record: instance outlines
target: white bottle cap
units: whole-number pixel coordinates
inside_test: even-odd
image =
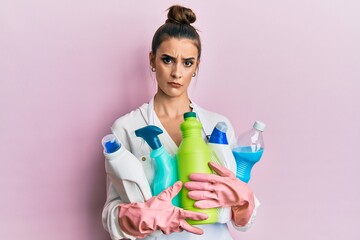
[[[216,126],[216,127],[219,131],[224,132],[226,133],[228,129],[227,124],[224,122],[218,122]]]
[[[264,131],[266,126],[263,122],[259,121],[255,121],[254,126],[253,124],[253,128],[254,128],[262,132]]]

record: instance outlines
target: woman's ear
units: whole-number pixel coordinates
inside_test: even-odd
[[[155,56],[151,50],[149,53],[149,62],[151,67],[153,68],[157,67],[155,65]]]
[[[199,58],[196,62],[196,72],[198,72],[200,63],[200,59]]]

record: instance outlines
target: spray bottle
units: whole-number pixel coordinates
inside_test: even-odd
[[[193,173],[203,173],[212,174],[212,171],[208,165],[211,160],[211,151],[203,139],[201,133],[202,125],[196,118],[196,112],[188,112],[184,114],[184,122],[180,126],[183,138],[178,150],[177,156],[177,161],[179,180],[185,183],[189,181],[189,175]],[[217,222],[217,208],[207,209],[199,209],[194,206],[195,200],[188,197],[188,190],[184,187],[181,191],[180,201],[182,209],[208,214],[208,219],[199,221],[191,220],[186,220],[191,224],[209,224]]]
[[[122,201],[126,203],[135,202],[143,202],[151,198],[152,196],[149,184],[145,175],[145,173],[141,164],[137,158],[123,147],[118,140],[113,134],[108,134],[102,139],[102,143],[104,148],[104,155],[106,159],[105,164],[105,168],[106,172],[119,195]]]
[[[212,151],[213,156],[211,161],[229,169],[235,174],[236,172],[236,164],[235,159],[230,146],[229,146],[226,133],[228,129],[227,123],[223,122],[218,122],[211,134],[209,139],[208,146]],[[225,223],[229,221],[231,217],[231,210],[230,206],[225,208],[217,208],[218,214],[218,218],[217,222],[221,223]]]
[[[152,149],[150,156],[155,162],[155,174],[153,182],[151,186],[152,191],[154,196],[156,196],[164,190],[169,187],[173,185],[177,180],[177,171],[176,160],[171,156],[169,154],[162,145],[158,137],[159,133],[160,134],[164,132],[156,126],[152,125],[148,125],[135,131],[136,136],[143,138]],[[172,200],[173,205],[179,207],[179,194]]]

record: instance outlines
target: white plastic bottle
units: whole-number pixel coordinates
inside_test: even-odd
[[[144,172],[143,167],[137,158],[122,146],[117,139],[115,135],[109,134],[102,139],[102,143],[104,148],[104,155],[106,159],[105,164],[105,169],[107,174],[111,180],[116,190],[121,198],[125,203],[136,202],[144,202],[152,197],[151,189]]]
[[[211,150],[213,154],[212,158],[212,162],[218,163],[222,166],[227,168],[236,174],[236,163],[231,149],[228,143],[226,132],[227,132],[228,128],[227,124],[224,122],[218,122],[213,131],[209,139],[208,145]],[[231,218],[231,210],[230,206],[225,208],[217,208],[218,214],[218,218],[217,222],[224,223],[228,222]]]
[[[228,143],[226,132],[227,132],[228,128],[227,124],[224,122],[218,122],[210,136],[208,144],[209,148],[215,153],[218,160],[221,165],[229,169],[233,172],[236,173],[236,164],[235,159],[232,153],[232,151]]]
[[[237,145],[233,150],[233,154],[235,157],[237,167],[236,174],[237,178],[247,183],[250,180],[252,167],[259,161],[262,156],[264,148],[264,142],[263,138],[262,133],[265,129],[266,125],[259,121],[255,121],[253,128],[243,134],[239,136],[238,140]]]

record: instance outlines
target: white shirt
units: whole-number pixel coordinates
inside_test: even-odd
[[[112,131],[120,141],[123,146],[139,159],[143,166],[144,171],[148,181],[151,185],[154,177],[154,165],[153,161],[150,157],[151,150],[145,141],[135,135],[135,130],[150,125],[155,125],[163,130],[163,134],[159,134],[159,139],[166,150],[171,156],[177,153],[178,147],[167,132],[154,112],[153,99],[148,104],[146,103],[137,109],[123,116],[116,120],[112,127]],[[102,218],[104,227],[110,234],[111,238],[115,240],[125,238],[136,239],[128,235],[121,230],[118,223],[118,218],[119,204],[122,202],[108,177],[107,182],[107,199],[103,211]],[[201,239],[205,240],[232,239],[227,224],[223,223],[214,224],[196,225],[204,230],[204,234],[200,235],[196,235],[185,231],[178,233],[173,233],[169,235],[149,236],[144,239],[151,240],[165,240]],[[228,119],[219,114],[207,111],[192,103],[191,107],[196,114],[198,119],[203,125],[203,137],[209,136],[217,123],[221,121],[225,122],[228,126],[227,135],[230,147],[233,148],[236,143],[236,137],[232,126]],[[243,227],[238,227],[234,225],[235,229],[242,231],[246,231],[251,225],[255,218],[256,212],[259,203],[255,197],[255,208],[252,216],[248,224]],[[232,218],[229,215],[229,220]]]

